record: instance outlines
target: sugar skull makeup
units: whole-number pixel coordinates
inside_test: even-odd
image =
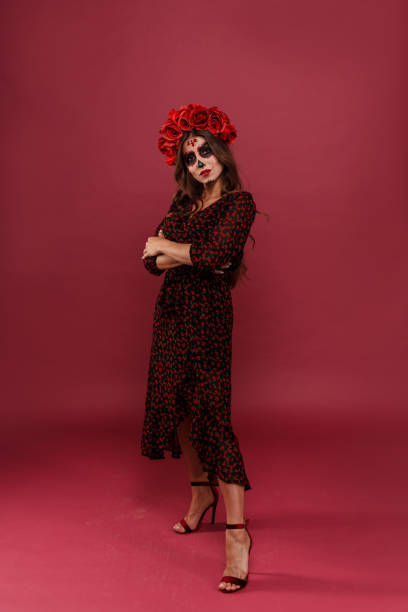
[[[189,138],[184,142],[183,149],[183,157],[188,170],[196,180],[202,183],[206,183],[217,180],[223,170],[223,166],[213,152],[210,146],[203,136],[194,136]]]
[[[197,148],[197,151],[201,158],[207,158],[213,155],[212,151],[210,147],[206,141],[202,145]],[[197,157],[194,151],[190,151],[183,156],[187,166],[193,166],[196,161]],[[188,141],[191,142],[193,141]]]

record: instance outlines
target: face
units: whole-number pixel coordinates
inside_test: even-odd
[[[204,184],[215,181],[222,174],[223,166],[218,159],[213,153],[205,138],[201,136],[191,136],[183,143],[183,157],[188,170],[196,180]]]

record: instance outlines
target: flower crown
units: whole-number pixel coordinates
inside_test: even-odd
[[[182,105],[178,110],[172,109],[170,110],[167,121],[161,126],[159,133],[158,148],[166,157],[166,163],[169,165],[174,165],[176,160],[177,150],[181,140],[184,131],[201,130],[208,130],[215,136],[219,137],[228,144],[234,141],[237,136],[237,131],[226,114],[215,106],[207,107],[197,104]]]

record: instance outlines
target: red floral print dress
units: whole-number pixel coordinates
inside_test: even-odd
[[[238,440],[231,425],[231,373],[233,310],[229,275],[215,272],[223,265],[230,262],[229,270],[235,269],[242,259],[245,245],[256,213],[256,208],[252,195],[246,190],[225,195],[207,207],[187,217],[166,216],[156,228],[155,236],[162,228],[165,238],[180,243],[191,243],[190,254],[193,265],[183,265],[165,270],[158,269],[155,256],[146,257],[143,261],[145,268],[151,273],[157,275],[165,274],[155,305],[153,320],[153,334],[148,372],[145,412],[141,443],[141,454],[155,460],[165,458],[164,451],[169,451],[172,457],[178,458],[182,455],[176,428],[189,413],[193,414],[189,438],[199,456],[205,470],[227,482],[243,485],[246,490],[251,489],[246,473]],[[192,201],[188,200],[189,212],[193,212]]]

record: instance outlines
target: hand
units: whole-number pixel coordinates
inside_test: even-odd
[[[148,237],[145,246],[143,253],[142,259],[149,256],[153,256],[162,254],[162,250],[164,245],[165,238],[161,229],[158,236]]]
[[[221,266],[221,268],[225,268],[225,269],[229,267],[230,265],[231,267],[231,262],[228,262],[228,263]],[[216,270],[218,269],[214,270],[215,273],[222,274],[224,273],[224,270]]]

